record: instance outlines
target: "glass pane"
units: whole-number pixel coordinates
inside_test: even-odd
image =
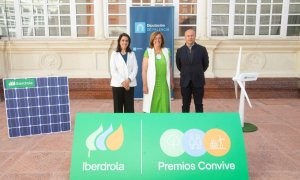
[[[33,0],[33,3],[45,3],[47,1],[45,0]]]
[[[125,14],[126,12],[126,5],[124,4],[109,4],[108,7],[108,14]]]
[[[60,19],[60,24],[63,25],[70,25],[71,23],[70,16],[61,16]]]
[[[272,20],[271,24],[281,24],[281,16],[272,16]]]
[[[271,28],[271,35],[280,35],[280,26],[274,26],[272,27]]]
[[[127,28],[125,27],[108,27],[109,38],[110,37],[118,37],[120,34],[125,32],[126,33],[127,32]]]
[[[282,12],[282,5],[278,5],[274,4],[273,7],[272,13],[275,14],[281,14]],[[300,9],[300,6],[299,7]],[[300,13],[300,10],[299,11]]]
[[[196,27],[194,26],[179,26],[179,36],[184,36],[185,31],[192,28],[196,33]]]
[[[235,26],[234,29],[234,35],[243,35],[244,29],[244,27],[242,26]]]
[[[76,5],[76,13],[79,14],[93,14],[94,12],[94,6],[93,4],[90,4],[86,5]]]
[[[33,25],[33,21],[32,17],[28,17],[24,16],[26,17],[23,16],[22,19],[22,25],[27,26],[31,25],[32,23]]]
[[[179,19],[179,24],[196,24],[196,16],[181,16],[180,14]]]
[[[79,3],[93,3],[95,1],[93,0],[77,0],[74,2]],[[118,1],[116,0],[112,0],[108,2],[114,1]]]
[[[260,19],[260,24],[269,24],[270,22],[270,16],[261,16]]]
[[[150,3],[152,1],[150,0],[142,0],[144,4],[145,3]]]
[[[58,3],[58,0],[48,0],[48,3]]]
[[[59,36],[59,28],[57,27],[49,27],[49,36]]]
[[[76,21],[77,25],[93,25],[94,23],[94,16],[77,16]]]
[[[270,14],[271,6],[269,5],[261,5],[261,14]]]
[[[33,28],[29,27],[24,27],[23,30],[23,36],[33,36]]]
[[[7,28],[5,27],[0,27],[0,34],[3,38],[4,37],[8,36],[7,32]]]
[[[31,3],[33,1],[31,0],[22,0],[19,2],[24,3]]]
[[[197,3],[197,0],[179,0],[180,3]],[[225,0],[223,0],[223,1],[224,1]]]
[[[244,24],[244,16],[235,16],[234,22],[235,20],[234,24]]]
[[[300,24],[300,15],[289,15],[288,20],[288,24]]]
[[[228,36],[228,26],[212,26],[211,33],[212,36]]]
[[[77,37],[93,37],[94,35],[94,28],[93,26],[91,27],[77,27]]]
[[[300,0],[290,0],[290,3],[300,3]]]
[[[298,13],[300,13],[300,4],[290,4],[289,9],[289,14]]]
[[[165,3],[173,3],[173,0],[165,0]]]
[[[228,2],[227,3],[231,0],[212,0],[213,3],[221,3],[226,2],[224,3]]]
[[[8,26],[15,26],[16,25],[15,16],[8,16],[7,19]],[[4,19],[3,18],[3,20],[4,20]],[[5,23],[6,25],[6,22]]]
[[[196,11],[197,5],[195,4],[191,5],[181,4],[183,5],[179,5],[179,13],[182,14],[196,14],[196,13],[197,9]]]
[[[261,0],[262,3],[271,3],[271,0]]]
[[[126,25],[126,16],[114,15],[110,15],[109,18],[109,22],[107,22],[111,25]]]
[[[70,14],[70,6],[68,5],[61,5],[60,8],[60,14]]]
[[[256,14],[256,5],[247,5],[247,14]]]
[[[140,3],[142,1],[140,0],[132,0],[132,3]],[[109,2],[111,1],[115,1],[113,0],[109,0]],[[125,1],[127,0],[123,0]]]
[[[59,24],[58,17],[59,16],[49,16],[48,19],[48,24],[51,25],[58,25]]]
[[[300,36],[300,26],[288,26],[287,31],[287,36]]]
[[[32,6],[21,6],[21,8],[22,14],[31,13],[32,13]]]
[[[273,0],[274,3],[282,3],[284,1],[282,0]]]
[[[251,26],[247,26],[246,29],[245,35],[255,35],[255,27]]]
[[[229,5],[223,4],[219,5],[213,5],[212,8],[212,13],[217,14],[228,14],[229,12]]]
[[[71,28],[69,27],[61,27],[61,36],[71,36]]]
[[[229,16],[215,15],[213,16],[212,17],[212,24],[228,24],[229,22]]]
[[[35,16],[34,19],[34,25],[45,25],[45,23],[44,16]]]
[[[244,14],[245,12],[245,5],[236,5],[235,8],[235,13],[238,14]]]
[[[247,3],[257,3],[257,0],[247,0]]]
[[[269,27],[267,26],[260,26],[259,31],[259,35],[268,35],[269,33]]]
[[[245,3],[245,0],[236,0],[236,3]]]
[[[254,16],[247,16],[246,19],[246,24],[249,25],[255,25],[256,23],[256,17]]]
[[[58,6],[50,5],[48,7],[48,14],[58,14]]]
[[[43,27],[36,27],[35,30],[35,36],[45,36],[45,28]]]
[[[34,6],[33,11],[34,14],[40,14],[40,15],[44,14],[44,10],[43,6]]]

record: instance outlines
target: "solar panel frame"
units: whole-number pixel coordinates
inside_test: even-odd
[[[65,76],[52,76],[50,77],[15,78],[7,78],[3,80],[3,85],[6,109],[8,132],[8,136],[10,137],[30,136],[54,133],[71,131],[71,125],[70,104],[69,93],[68,78]],[[33,87],[22,87],[8,88],[10,82],[12,81],[16,82],[20,80],[30,80],[36,83]]]

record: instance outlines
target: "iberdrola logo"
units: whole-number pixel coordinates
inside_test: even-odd
[[[97,151],[95,150],[105,151],[108,149],[112,151],[115,151],[121,148],[122,145],[124,140],[124,136],[122,124],[121,123],[118,129],[114,131],[112,124],[111,124],[107,130],[103,131],[103,128],[102,123],[99,128],[88,136],[86,140],[86,146],[88,149],[88,157],[90,157],[90,156],[91,151]]]

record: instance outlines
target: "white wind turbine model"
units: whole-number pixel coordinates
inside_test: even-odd
[[[252,106],[246,91],[245,88],[245,82],[248,81],[256,81],[258,76],[258,73],[255,72],[251,73],[240,73],[240,68],[242,51],[242,47],[240,47],[240,49],[237,64],[236,74],[232,79],[234,82],[235,88],[235,92],[236,98],[238,97],[237,93],[238,89],[237,85],[239,85],[241,89],[240,96],[239,111],[241,123],[241,126],[244,127],[244,100],[246,96],[246,98],[250,107],[252,108]]]

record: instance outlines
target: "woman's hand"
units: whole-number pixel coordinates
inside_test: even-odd
[[[148,86],[147,85],[143,85],[143,92],[144,94],[148,94]]]
[[[126,80],[122,82],[122,85],[125,89],[126,90],[128,91],[130,88],[130,80]]]

